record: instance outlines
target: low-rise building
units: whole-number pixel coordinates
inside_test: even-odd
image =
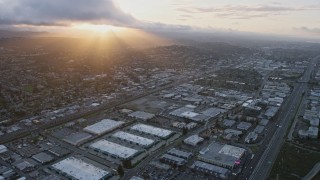
[[[259,125],[258,124],[254,130],[255,133],[260,134],[264,131],[265,127],[266,126]]]
[[[92,135],[87,133],[81,132],[76,132],[74,133],[69,135],[64,138],[63,140],[71,144],[76,146],[82,143],[83,142],[84,142],[92,137]]]
[[[258,137],[258,133],[257,135],[255,132],[252,132],[248,133],[248,134],[245,139],[246,144],[247,143],[251,143],[256,141]]]
[[[155,116],[154,114],[142,111],[136,111],[134,112],[129,114],[128,116],[134,118],[146,121],[151,119],[155,117]]]
[[[314,139],[318,138],[318,133],[319,129],[317,127],[313,127],[311,126],[307,129],[309,130],[299,130],[298,132],[298,136],[303,139],[306,138],[310,138]]]
[[[241,122],[237,125],[237,129],[244,130],[246,131],[247,130],[252,126],[252,124],[248,122]]]
[[[203,138],[198,135],[193,135],[191,136],[190,136],[184,140],[184,143],[194,146],[198,145],[200,142],[204,141],[204,138]]]
[[[212,142],[209,146],[203,149],[198,153],[200,153],[198,157],[199,160],[202,161],[212,164],[220,166],[225,168],[232,169],[241,163],[242,158],[245,154],[246,150],[245,149],[229,145],[216,142]]]
[[[131,159],[139,153],[139,151],[131,148],[127,147],[102,139],[93,143],[88,147],[98,152],[100,152],[106,155],[109,155],[114,158],[118,158],[122,160],[126,160]]]
[[[165,162],[169,164],[173,164],[178,166],[182,166],[186,164],[188,162],[185,159],[177,157],[172,155],[166,154],[165,154],[161,156],[160,159],[160,160]]]
[[[59,162],[54,164],[50,167],[54,170],[59,174],[61,174],[66,177],[71,179],[88,180],[88,179],[93,180],[101,180],[106,178],[110,176],[112,174],[111,173],[105,170],[99,168],[80,159],[74,157],[70,157],[68,158],[63,160]]]
[[[121,140],[136,144],[137,145],[142,146],[147,148],[148,147],[152,146],[155,142],[154,140],[146,138],[132,134],[126,132],[120,131],[119,131],[115,133],[111,136],[117,138]]]
[[[187,152],[179,150],[175,148],[173,148],[171,149],[166,153],[177,157],[179,157],[185,159],[189,159],[194,155],[190,152]]]
[[[199,161],[195,161],[191,167],[193,169],[201,172],[208,173],[212,175],[217,178],[222,179],[228,179],[231,173],[231,171],[225,168],[220,167],[218,166],[203,162]]]
[[[125,123],[122,121],[117,121],[109,119],[104,119],[99,122],[92,125],[88,126],[84,128],[84,131],[86,131],[93,134],[100,135],[111,131],[123,125]]]
[[[223,122],[223,126],[225,127],[229,127],[233,126],[236,122],[237,121],[233,120],[225,119]]]
[[[147,134],[151,135],[165,139],[169,138],[173,133],[172,131],[160,128],[155,127],[150,125],[141,124],[137,124],[133,126],[130,129],[138,132]]]
[[[0,153],[8,152],[6,151],[8,150],[7,147],[5,145],[0,145]]]
[[[33,155],[32,158],[37,161],[41,163],[47,163],[53,161],[54,159],[52,156],[44,152],[40,152],[40,153]]]

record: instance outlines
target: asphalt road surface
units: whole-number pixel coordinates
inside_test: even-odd
[[[279,152],[283,144],[287,130],[290,125],[293,118],[298,107],[303,94],[307,89],[308,84],[311,74],[313,71],[314,67],[320,56],[316,56],[310,63],[302,77],[298,81],[295,85],[291,94],[283,105],[280,109],[280,113],[276,118],[272,128],[267,130],[269,131],[262,144],[260,148],[251,162],[247,166],[239,178],[240,179],[260,180],[267,179],[272,168],[273,164],[276,159]]]

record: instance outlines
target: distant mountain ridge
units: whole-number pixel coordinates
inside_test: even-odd
[[[4,38],[21,37],[35,37],[42,36],[50,34],[51,33],[45,32],[41,32],[25,31],[21,31],[5,30],[0,30],[0,38]]]

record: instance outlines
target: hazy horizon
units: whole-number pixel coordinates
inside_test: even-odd
[[[47,32],[81,36],[84,32],[88,34],[93,33],[95,35],[108,32],[117,33],[121,32],[123,34],[127,32],[138,31],[158,34],[172,32],[170,33],[213,34],[219,34],[253,36],[271,38],[277,39],[282,36],[285,39],[292,39],[306,41],[319,42],[320,38],[320,21],[315,17],[320,17],[320,2],[315,0],[299,1],[289,1],[289,0],[278,2],[264,0],[259,2],[248,0],[239,2],[230,0],[226,1],[215,1],[201,0],[196,2],[188,0],[165,1],[129,0],[95,0],[91,1],[79,0],[72,0],[66,1],[60,0],[54,1],[43,0],[39,2],[34,0],[0,0],[0,29],[5,30]]]

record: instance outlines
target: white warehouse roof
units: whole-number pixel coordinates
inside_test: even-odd
[[[225,144],[227,145],[224,145],[222,149],[219,152],[219,153],[224,154],[230,156],[234,156],[232,157],[238,158],[242,157],[243,153],[244,155],[245,149],[234,146],[229,145]]]
[[[134,112],[130,114],[129,113],[129,117],[131,117],[144,120],[146,121],[147,120],[154,118],[155,116],[154,114],[142,111],[136,111]]]
[[[91,144],[90,147],[91,148],[96,149],[102,152],[108,153],[109,154],[114,155],[120,158],[125,159],[129,158],[135,155],[138,151],[139,150],[137,150],[120,145],[106,140],[100,140],[96,142]]]
[[[154,140],[153,140],[139,136],[125,132],[121,131],[119,131],[115,133],[111,136],[114,137],[127,141],[135,143],[142,146],[149,146],[154,143]]]
[[[205,139],[201,137],[200,137],[197,135],[193,135],[189,137],[184,140],[184,143],[195,146],[199,143],[203,141]]]
[[[167,137],[172,134],[172,131],[160,128],[155,127],[153,126],[142,124],[137,124],[133,126],[132,125],[131,129],[134,130],[148,134],[149,134],[160,137],[164,138]]]
[[[104,119],[99,122],[89,126],[85,127],[84,130],[91,133],[98,135],[108,132],[109,132],[121,126],[121,125],[125,123],[122,121],[117,121],[109,119]]]
[[[94,180],[98,180],[102,179],[108,175],[109,174],[111,174],[109,172],[101,169],[91,164],[87,163],[80,159],[78,159],[74,157],[70,157],[68,158],[63,160],[57,163],[52,165],[53,168],[59,171],[64,173],[73,178],[81,180],[89,180],[87,179]]]

